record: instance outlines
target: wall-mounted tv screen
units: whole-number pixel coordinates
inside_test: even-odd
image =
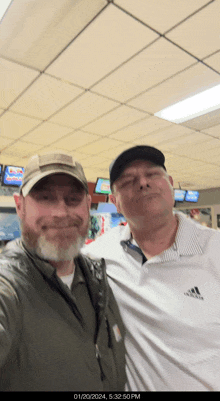
[[[23,167],[13,166],[5,166],[4,171],[2,177],[2,184],[6,186],[21,186],[24,172],[24,168]]]
[[[185,201],[190,202],[197,202],[199,197],[199,193],[200,192],[196,191],[189,190],[186,192]]]
[[[110,184],[110,180],[108,179],[98,177],[97,179],[94,191],[95,194],[100,194],[107,195],[111,194]]]
[[[176,189],[174,189],[175,202],[176,201],[183,202],[185,198],[186,190]]]
[[[3,167],[0,163],[0,177],[2,175]]]

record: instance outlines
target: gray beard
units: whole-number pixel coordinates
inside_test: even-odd
[[[46,240],[44,236],[40,236],[37,241],[37,242],[36,246],[34,250],[37,255],[42,259],[48,261],[60,262],[61,261],[69,261],[73,259],[79,255],[80,250],[83,246],[85,241],[85,237],[83,237],[79,236],[76,241],[76,242],[72,244],[67,248],[62,248],[60,245],[59,247],[50,242]]]

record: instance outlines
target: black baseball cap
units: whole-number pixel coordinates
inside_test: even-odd
[[[159,150],[153,147],[144,145],[142,146],[136,146],[128,149],[121,153],[111,164],[109,168],[110,176],[110,184],[112,188],[113,183],[117,180],[124,170],[127,165],[133,161],[138,160],[144,160],[149,161],[155,164],[160,166],[166,170],[164,163],[165,163],[165,157],[163,153]]]

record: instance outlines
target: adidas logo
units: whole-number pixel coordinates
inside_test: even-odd
[[[188,296],[202,300],[204,300],[204,299],[201,295],[199,291],[198,287],[195,287],[191,289],[184,293],[184,295]]]

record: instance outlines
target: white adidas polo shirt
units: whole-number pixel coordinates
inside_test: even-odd
[[[118,303],[126,329],[127,371],[127,391],[191,391],[220,390],[220,232],[206,228],[195,223],[181,213],[177,213],[179,225],[175,241],[172,247],[142,264],[142,256],[137,252],[126,245],[126,241],[130,238],[129,226],[114,228],[91,244],[85,247],[83,251],[92,257],[105,257],[109,281]]]

